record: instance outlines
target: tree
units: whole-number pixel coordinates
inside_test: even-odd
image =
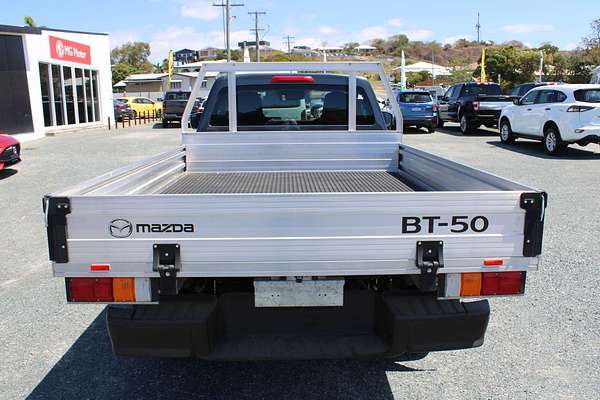
[[[32,28],[36,28],[37,26],[37,25],[31,16],[24,16],[24,23],[28,26]]]
[[[343,50],[346,54],[352,53],[356,50],[354,49],[360,45],[358,42],[349,42],[347,43],[346,43],[342,46]]]
[[[129,42],[113,49],[110,56],[111,60],[111,64],[117,64],[124,63],[131,66],[140,72],[148,72],[152,70],[152,65],[148,59],[151,53],[149,43],[143,42]]]
[[[126,79],[130,75],[134,73],[139,72],[132,66],[126,63],[112,64],[112,81],[113,85],[120,81]]]
[[[600,65],[600,18],[591,22],[590,26],[591,26],[592,31],[590,35],[582,39],[583,46],[585,55],[591,64],[596,65]]]

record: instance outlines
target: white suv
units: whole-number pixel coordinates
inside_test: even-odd
[[[514,104],[503,109],[499,121],[501,142],[507,144],[513,143],[517,137],[537,140],[541,140],[547,153],[555,156],[569,144],[576,143],[583,146],[593,143],[600,143],[600,85],[581,84],[579,85],[565,85],[543,86],[532,89]]]

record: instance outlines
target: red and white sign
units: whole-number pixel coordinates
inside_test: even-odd
[[[83,44],[52,36],[49,36],[50,52],[52,58],[55,59],[69,61],[84,64],[91,64],[91,55],[90,46]]]

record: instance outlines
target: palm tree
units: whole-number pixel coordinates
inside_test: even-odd
[[[24,23],[28,26],[32,28],[36,28],[37,26],[37,25],[31,16],[24,16]]]

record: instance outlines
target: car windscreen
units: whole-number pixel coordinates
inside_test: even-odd
[[[164,100],[188,100],[190,95],[190,92],[167,92],[165,96]]]
[[[479,94],[488,95],[501,95],[501,87],[498,85],[492,84],[494,85],[486,84],[467,84],[463,89],[462,94],[463,96],[470,95],[481,95]]]
[[[402,103],[427,103],[432,102],[431,94],[427,93],[419,92],[415,92],[413,93],[401,93],[399,97],[399,102]]]
[[[237,122],[239,126],[254,126],[258,127],[275,125],[300,126],[315,126],[348,125],[348,85],[300,84],[276,84],[270,83],[263,85],[246,85],[237,87]],[[357,125],[375,125],[375,117],[367,96],[363,88],[357,87],[356,119]],[[219,93],[217,100],[209,119],[209,125],[214,127],[223,126],[228,126],[228,113],[227,88],[222,88]]]
[[[587,89],[577,90],[574,92],[574,96],[577,101],[583,102],[596,103],[600,103],[600,88],[593,89]]]

